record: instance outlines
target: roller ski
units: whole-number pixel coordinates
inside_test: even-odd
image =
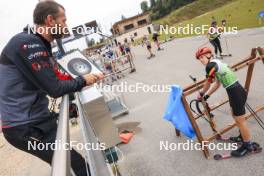
[[[242,157],[248,154],[254,154],[259,153],[263,150],[262,149],[258,143],[253,142],[253,143],[248,146],[248,144],[243,143],[242,146],[241,146],[236,150],[235,150],[228,154],[218,154],[214,155],[214,159],[217,160],[222,160],[232,158],[237,158]]]
[[[146,59],[150,59],[154,57],[156,57],[154,56],[156,55],[152,54]]]
[[[216,140],[224,142],[235,143],[242,144],[243,142],[242,136],[240,135],[236,137],[228,137],[218,136],[216,139]]]
[[[232,57],[232,54],[221,54],[220,57]]]
[[[227,57],[232,57],[232,54],[230,54],[229,47],[228,48],[227,38],[224,38],[225,40],[226,49],[228,54],[223,55]]]
[[[136,69],[134,68],[132,69],[131,69],[130,73],[132,73],[136,72]]]
[[[232,57],[232,54],[220,54],[220,55],[215,57],[218,59],[221,59],[222,60],[226,57]]]

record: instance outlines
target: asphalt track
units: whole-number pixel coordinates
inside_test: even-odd
[[[130,108],[130,115],[120,118],[115,122],[137,121],[141,122],[142,131],[136,134],[129,144],[120,146],[126,158],[120,164],[121,172],[128,176],[207,176],[216,175],[221,176],[244,175],[258,176],[263,175],[264,163],[263,164],[264,157],[263,153],[245,157],[242,159],[231,159],[223,161],[216,161],[212,159],[207,160],[204,156],[201,151],[170,151],[160,150],[160,141],[167,141],[170,143],[186,142],[188,138],[184,137],[177,138],[172,125],[163,119],[163,115],[167,104],[168,93],[145,93],[141,91],[137,93],[125,93],[126,102]],[[151,60],[146,60],[147,54],[145,48],[139,46],[133,50],[136,56],[137,73],[129,75],[121,81],[127,81],[129,85],[139,82],[151,85],[155,84],[168,85],[176,84],[184,87],[192,82],[189,76],[191,74],[199,79],[203,79],[205,74],[204,68],[194,57],[194,53],[199,46],[206,42],[206,38],[202,37],[197,37],[193,38],[177,39],[162,45],[164,51],[155,52],[156,57]],[[230,36],[226,36],[230,52],[234,55],[230,58],[224,58],[224,61],[230,64],[238,62],[250,54],[251,48],[259,46],[264,47],[264,29],[253,29],[240,31],[238,35]],[[255,67],[250,91],[248,101],[253,107],[264,103],[264,66],[262,62],[258,62]],[[228,104],[215,111],[216,121],[219,129],[233,121]],[[264,132],[252,118],[249,122],[253,140],[264,146]],[[209,99],[209,103],[215,103],[226,98],[226,92],[222,87]],[[211,133],[208,123],[202,119],[197,121],[205,137]],[[244,84],[245,80],[246,69],[236,72],[242,84]],[[233,136],[238,134],[238,130],[234,129],[224,136]],[[222,47],[227,53],[224,40],[222,36]],[[227,153],[224,151],[215,151],[210,152],[213,154],[220,153]],[[264,120],[264,112],[259,114]],[[210,44],[206,45],[211,47]]]
[[[119,164],[121,172],[123,176],[206,176],[216,175],[221,176],[246,175],[257,176],[263,175],[264,163],[264,153],[248,156],[242,159],[231,159],[223,161],[215,161],[212,159],[206,159],[201,151],[186,151],[178,150],[170,151],[160,150],[160,141],[167,141],[173,143],[186,142],[187,138],[183,136],[179,138],[176,137],[173,126],[162,118],[167,104],[168,93],[153,93],[140,91],[136,93],[123,93],[125,100],[130,109],[130,113],[115,120],[116,123],[129,122],[136,121],[141,122],[140,129],[128,144],[119,146],[125,157]],[[137,68],[137,72],[129,75],[119,81],[125,81],[130,85],[140,83],[151,85],[157,84],[162,85],[169,85],[176,84],[183,87],[193,82],[189,78],[190,74],[200,79],[204,78],[204,68],[194,57],[195,49],[207,41],[205,37],[196,37],[192,38],[176,39],[161,45],[165,49],[161,51],[155,51],[156,57],[150,60],[147,59],[147,53],[146,48],[139,46],[132,49],[136,57],[135,63]],[[0,142],[5,143],[5,147],[0,150],[1,161],[0,170],[0,175],[36,175],[36,173],[40,176],[49,175],[50,171],[49,166],[38,159],[18,151],[10,146],[2,139]],[[233,56],[229,58],[225,58],[224,61],[230,64],[238,62],[249,55],[251,48],[258,46],[264,47],[264,28],[253,29],[240,31],[238,35],[227,36],[229,49]],[[253,107],[264,103],[264,66],[262,62],[258,62],[255,67],[250,91],[248,101]],[[215,111],[217,124],[219,128],[232,122],[233,120],[230,114],[230,109],[228,104]],[[252,118],[248,123],[251,130],[253,140],[264,146],[264,132]],[[209,99],[209,103],[213,103],[223,99],[226,97],[225,89],[221,88],[218,92]],[[210,134],[209,126],[206,121],[200,119],[198,123],[204,135]],[[243,84],[245,79],[246,68],[236,73]],[[237,135],[238,129],[234,129],[226,134],[226,136],[232,136]],[[226,153],[223,151],[215,151],[211,151],[212,155],[218,153]],[[225,52],[225,45],[223,37],[222,40],[222,45]],[[264,113],[258,113],[263,119]]]

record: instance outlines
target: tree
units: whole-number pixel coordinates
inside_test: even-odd
[[[156,7],[154,8],[154,12],[158,13],[157,14],[157,17],[160,18],[166,15],[166,11],[165,6],[166,8],[165,1],[163,0],[157,0],[156,3]]]
[[[121,20],[127,19],[126,18],[123,14],[121,17]]]
[[[144,2],[140,2],[142,3],[140,4],[142,12],[147,12],[145,11],[149,10],[148,3],[147,1],[142,1]]]
[[[156,5],[156,0],[150,0],[150,8],[153,9]]]
[[[173,0],[172,1],[170,0],[163,0],[162,3],[162,8],[163,10],[162,15],[166,15],[170,13],[172,11],[170,10],[174,8],[172,8],[173,3],[172,5],[173,1],[172,3]]]
[[[150,7],[152,12],[151,17],[154,20],[161,18],[167,15],[176,9],[180,8],[181,7],[194,1],[196,0],[150,0]]]

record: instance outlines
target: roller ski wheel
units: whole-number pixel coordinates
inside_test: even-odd
[[[245,155],[238,156],[234,156],[233,157],[232,152],[228,154],[218,154],[214,155],[214,159],[219,161],[220,160],[228,159],[231,158],[235,158],[242,157],[249,154],[256,154],[262,152],[262,148],[258,145],[260,144],[254,143],[252,143],[252,150],[248,151]]]

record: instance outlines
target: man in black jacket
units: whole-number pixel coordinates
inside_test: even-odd
[[[63,6],[53,1],[44,1],[37,4],[33,15],[35,25],[36,33],[31,30],[26,30],[16,35],[10,40],[1,53],[0,62],[0,112],[2,120],[2,131],[7,141],[14,146],[19,149],[34,155],[51,164],[54,151],[50,148],[43,150],[29,150],[28,146],[29,142],[48,143],[54,143],[56,139],[56,131],[57,129],[56,118],[52,116],[48,108],[49,101],[47,95],[56,98],[72,92],[80,91],[84,87],[92,84],[103,78],[102,75],[89,74],[80,76],[75,79],[64,81],[59,80],[54,73],[52,64],[50,60],[52,55],[50,42],[63,36],[62,30],[66,25],[66,21],[65,10]],[[71,149],[71,165],[76,175],[86,175],[86,170],[85,161],[80,154]],[[54,33],[54,29],[58,30]]]

